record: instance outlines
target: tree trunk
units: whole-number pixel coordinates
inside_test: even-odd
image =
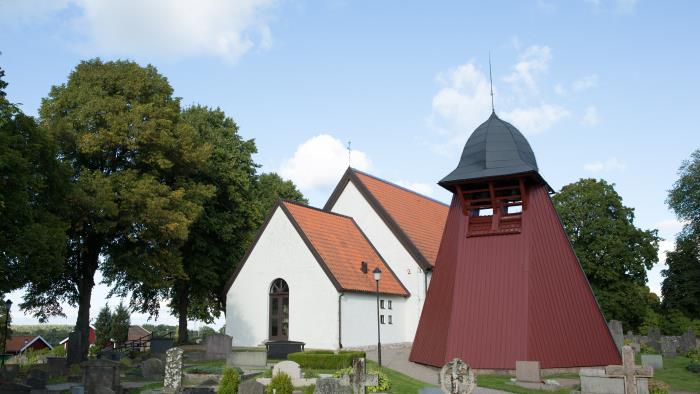
[[[89,349],[90,319],[90,305],[92,291],[94,287],[94,276],[98,267],[100,249],[97,242],[89,238],[86,244],[87,251],[83,254],[83,267],[78,285],[79,297],[78,318],[77,316],[76,327],[77,331],[81,333],[81,356],[83,360],[87,359]]]
[[[176,284],[178,291],[178,296],[177,309],[179,322],[178,329],[178,337],[177,342],[180,346],[188,343],[188,330],[187,323],[189,300],[189,287],[185,281],[178,280]]]

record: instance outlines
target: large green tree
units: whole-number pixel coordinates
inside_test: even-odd
[[[127,308],[120,302],[120,304],[115,309],[111,317],[110,334],[113,341],[118,345],[124,344],[128,339],[129,326],[131,325],[130,314]]]
[[[667,203],[675,212],[678,218],[686,223],[682,231],[678,236],[675,243],[675,250],[667,253],[666,264],[668,268],[661,272],[665,278],[662,285],[663,305],[665,310],[670,311],[675,310],[684,314],[691,319],[700,319],[700,148],[692,153],[690,159],[684,161],[679,170],[679,178],[669,192]]]
[[[308,204],[308,201],[292,181],[281,178],[277,173],[272,172],[270,173],[264,173],[259,176],[256,186],[256,197],[259,207],[259,211],[263,218],[274,205],[278,199],[283,199]]]
[[[656,230],[643,230],[634,225],[634,209],[623,205],[621,196],[614,190],[614,186],[603,180],[589,179],[582,179],[577,182],[565,186],[553,198],[554,203],[577,256],[607,319],[616,319],[622,321],[623,325],[631,329],[638,329],[650,309],[656,308],[656,301],[646,286],[646,270],[659,260],[657,255],[659,238]]]
[[[3,79],[4,71],[0,68],[0,294],[23,287],[26,282],[36,276],[50,276],[58,272],[53,268],[63,262],[66,240],[65,231],[69,225],[61,218],[62,210],[66,207],[62,204],[67,188],[68,173],[56,157],[56,145],[44,129],[40,128],[32,117],[24,115],[18,106],[8,101],[5,91],[7,84]],[[40,270],[31,270],[33,266],[45,266]]]
[[[112,338],[111,333],[112,319],[113,315],[111,310],[109,306],[105,305],[99,312],[96,319],[94,324],[95,330],[95,345],[99,351],[107,347]]]
[[[90,301],[96,272],[100,269],[105,273],[120,273],[150,283],[149,289],[166,288],[183,273],[179,248],[187,240],[189,227],[202,211],[202,202],[213,193],[209,186],[199,184],[180,174],[179,169],[200,166],[209,160],[210,147],[200,143],[190,127],[178,127],[180,104],[167,80],[152,66],[143,67],[128,61],[103,62],[97,59],[80,63],[70,75],[66,83],[52,87],[48,97],[42,100],[40,111],[41,124],[58,143],[58,157],[70,167],[71,190],[66,200],[70,208],[66,258],[59,264],[41,267],[54,273],[30,282],[22,307],[41,319],[61,313],[61,301],[79,307],[76,328],[86,339],[89,332]],[[83,357],[87,356],[88,344],[83,339],[81,350]]]

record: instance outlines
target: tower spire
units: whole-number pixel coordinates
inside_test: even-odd
[[[495,113],[494,101],[493,86],[492,74],[491,65],[491,54],[489,50],[489,70],[490,86],[490,90],[492,109],[492,113]]]

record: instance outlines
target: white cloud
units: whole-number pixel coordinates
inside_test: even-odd
[[[591,163],[584,164],[583,169],[586,171],[596,173],[605,172],[622,171],[626,169],[626,164],[618,159],[616,158],[611,158],[604,162],[600,161],[591,162]]]
[[[552,127],[554,124],[570,115],[569,111],[563,107],[558,105],[543,104],[539,106],[522,108],[516,108],[510,111],[506,111],[502,113],[502,118],[515,125],[523,133],[531,135],[540,133]]]
[[[141,56],[171,58],[183,58],[195,56],[213,56],[221,58],[228,62],[234,62],[255,47],[268,48],[273,42],[266,15],[275,4],[276,0],[131,0],[113,1],[91,0],[69,0],[51,1],[32,0],[25,2],[7,2],[13,6],[9,7],[3,3],[3,15],[6,8],[11,9],[18,18],[32,23],[37,15],[55,13],[73,5],[77,11],[70,22],[76,29],[81,41],[75,42],[76,46],[90,55],[96,54],[114,56]]]
[[[513,72],[505,77],[504,81],[516,84],[522,83],[532,92],[538,92],[537,81],[537,77],[547,71],[552,57],[551,51],[548,46],[541,46],[535,45],[527,48],[520,56],[519,60],[513,68]]]
[[[292,157],[284,162],[281,166],[279,172],[281,176],[292,181],[304,191],[335,185],[348,167],[348,152],[342,141],[327,134],[322,134],[313,137],[299,145]],[[361,151],[351,150],[351,159],[352,167],[361,170],[369,170],[371,163],[369,157]]]
[[[588,106],[585,110],[584,114],[582,118],[582,122],[586,125],[593,126],[597,124],[598,124],[599,120],[598,112],[596,106]]]
[[[573,82],[572,85],[572,89],[577,92],[589,89],[597,86],[598,77],[597,74],[591,74]]]
[[[675,235],[681,231],[686,223],[673,218],[667,219],[661,221],[657,223],[655,227],[659,230],[662,235],[668,237]]]
[[[405,188],[424,195],[428,196],[432,196],[434,192],[433,186],[429,184],[417,182],[402,181],[398,181],[395,183]]]

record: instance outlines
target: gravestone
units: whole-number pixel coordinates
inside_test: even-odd
[[[516,379],[518,382],[541,383],[542,381],[540,370],[540,366],[539,361],[516,361]]]
[[[173,340],[170,338],[152,338],[150,341],[150,348],[151,354],[157,355],[159,354],[163,354],[169,349],[173,347]]]
[[[287,361],[283,361],[278,363],[274,365],[272,375],[275,376],[280,372],[284,372],[291,377],[292,381],[297,380],[301,378],[301,372],[299,364],[293,361]]]
[[[684,355],[689,351],[696,348],[696,337],[692,329],[688,327],[688,330],[680,337],[679,344],[679,351]]]
[[[48,374],[45,370],[37,368],[31,368],[28,372],[26,381],[26,385],[30,386],[33,389],[45,389],[48,379]]]
[[[209,387],[187,387],[182,390],[182,394],[215,394],[215,390],[213,388]]]
[[[340,379],[328,377],[318,379],[315,387],[314,394],[352,394],[353,392],[352,388],[347,384],[343,383]]]
[[[660,330],[657,328],[650,328],[648,329],[647,340],[647,346],[648,346],[653,349],[657,352],[661,352],[661,337]]]
[[[232,337],[224,334],[215,333],[207,337],[205,344],[205,353],[204,358],[209,360],[216,359],[226,359],[227,355],[231,352],[232,348]]]
[[[678,342],[676,338],[672,337],[665,336],[661,338],[661,353],[664,358],[674,358],[677,354]]]
[[[651,366],[654,370],[658,370],[663,368],[663,359],[661,355],[655,354],[641,354],[641,362],[643,366]]]
[[[160,359],[156,358],[150,358],[142,363],[141,367],[141,371],[142,375],[145,379],[152,380],[158,380],[162,378],[164,374],[164,368],[163,363]]]
[[[7,394],[20,394],[31,393],[33,387],[23,384],[11,382],[6,382],[8,383],[0,384],[0,393]]]
[[[367,386],[374,386],[378,385],[378,375],[370,375],[366,374],[365,362],[365,358],[357,358],[353,360],[352,372],[351,375],[345,375],[341,377],[342,384],[349,385],[351,388],[353,393],[358,394],[365,394]]]
[[[19,365],[17,364],[5,364],[0,371],[0,381],[9,382],[14,380],[17,375],[19,371]]]
[[[260,383],[253,379],[251,379],[243,382],[239,385],[238,390],[238,394],[265,394],[265,386],[261,383]],[[318,385],[317,388],[318,390]]]
[[[82,361],[81,342],[81,333],[77,331],[69,332],[68,338],[67,355],[67,366],[71,367],[70,366],[74,364],[78,364]]]
[[[164,380],[164,386],[163,393],[178,393],[182,387],[182,366],[183,350],[178,347],[169,349],[166,353],[166,360]]]
[[[49,377],[53,377],[60,376],[66,373],[67,369],[67,359],[64,357],[47,357],[46,360],[47,369]]]
[[[453,394],[469,394],[476,388],[476,377],[470,366],[459,359],[455,358],[441,369],[439,377],[440,377],[440,386],[444,393]]]
[[[608,323],[608,327],[611,334],[613,338],[615,344],[619,352],[624,344],[624,336],[622,324],[620,321],[614,320],[610,320]]]
[[[99,393],[120,392],[120,363],[109,360],[91,360],[81,363],[81,367],[83,371],[82,385],[87,393]]]
[[[638,378],[651,378],[653,375],[653,369],[647,366],[637,367],[635,364],[634,350],[629,346],[623,346],[622,352],[623,360],[623,366],[607,366],[605,369],[605,374],[609,377],[622,377],[624,380],[625,394],[638,394],[637,381]]]

